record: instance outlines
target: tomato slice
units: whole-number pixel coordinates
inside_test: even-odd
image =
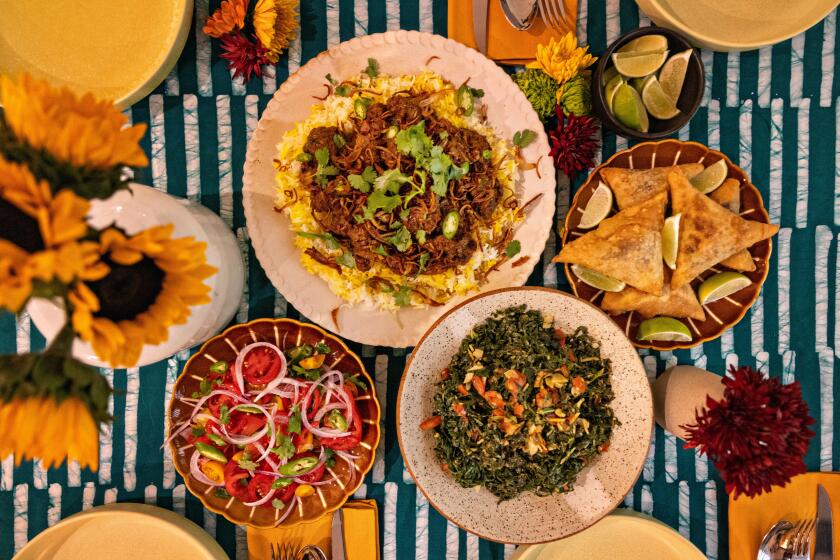
[[[284,504],[289,505],[299,484],[294,482],[289,485],[277,491],[276,497],[281,500]]]
[[[231,496],[241,501],[248,501],[248,490],[249,486],[245,480],[249,475],[248,471],[239,468],[235,461],[230,461],[225,465],[224,472],[225,489]]]
[[[251,414],[236,410],[230,413],[230,422],[227,428],[228,433],[244,436],[248,436],[253,434],[264,427],[267,418],[261,414]]]
[[[219,417],[221,413],[221,406],[223,405],[230,409],[234,406],[234,399],[226,395],[215,395],[206,400],[206,402],[209,410],[214,417]]]
[[[362,434],[362,420],[355,400],[349,389],[345,385],[344,390],[350,401],[353,412],[353,420],[350,434],[344,437],[324,438],[320,438],[320,441],[323,446],[334,450],[347,451],[353,449],[361,442]]]
[[[257,474],[249,481],[247,488],[247,501],[252,502],[260,499],[271,493],[272,489],[271,487],[276,477],[264,474]]]
[[[262,346],[250,350],[244,359],[242,367],[244,380],[253,385],[263,385],[273,380],[279,374],[282,364],[281,359],[277,352],[269,347]]]

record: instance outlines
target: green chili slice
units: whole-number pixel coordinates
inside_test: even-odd
[[[455,236],[458,230],[460,222],[460,214],[456,211],[449,211],[444,218],[442,225],[443,236],[447,239],[453,239]]]
[[[197,451],[202,455],[210,459],[218,461],[226,464],[228,460],[224,453],[211,445],[201,442],[196,442],[195,445]]]
[[[287,476],[297,476],[305,474],[313,470],[317,464],[318,460],[316,457],[301,457],[301,458],[293,460],[284,465],[280,466],[279,469],[280,474]]]

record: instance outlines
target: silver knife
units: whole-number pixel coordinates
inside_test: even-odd
[[[331,560],[346,560],[343,527],[343,512],[340,508],[333,513],[331,528]]]
[[[834,560],[833,545],[833,526],[831,502],[827,492],[822,485],[818,485],[818,496],[817,513],[815,537],[814,560]]]
[[[486,54],[487,50],[487,25],[489,0],[472,0],[473,18],[474,34],[477,48],[482,54]]]

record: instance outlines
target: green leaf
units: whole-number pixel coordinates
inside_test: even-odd
[[[217,361],[210,366],[209,370],[214,373],[224,374],[228,370],[228,366],[227,362],[223,361]]]
[[[319,341],[314,347],[315,352],[318,354],[331,354],[332,350],[329,346],[322,341]]]
[[[231,497],[229,493],[223,488],[217,488],[214,493],[215,496],[222,499],[227,499]]]
[[[337,250],[341,248],[340,244],[331,233],[316,233],[300,231],[295,234],[301,237],[311,239],[319,239],[324,241],[327,248],[331,250]]]
[[[288,459],[294,456],[296,452],[296,449],[290,436],[283,434],[278,434],[276,446],[270,450],[281,459]]]
[[[370,192],[371,186],[370,182],[366,181],[362,175],[354,174],[350,174],[347,178],[352,188],[366,194]]]
[[[330,84],[334,85],[337,83],[335,79],[332,77],[330,73],[325,74],[325,78]]]
[[[312,160],[312,155],[308,153],[304,152],[302,152],[296,156],[296,160],[300,162],[304,163],[308,162]]]
[[[343,136],[339,134],[335,134],[333,137],[333,141],[337,148],[341,148],[345,146],[346,145],[346,141]]]
[[[521,244],[519,240],[513,240],[506,246],[505,252],[508,258],[511,258],[517,254],[521,251]]]
[[[219,419],[220,424],[225,425],[229,424],[230,420],[230,414],[227,406],[223,404],[220,408],[220,412]]]
[[[300,404],[295,404],[292,409],[292,412],[289,418],[288,428],[288,432],[294,434],[300,434],[302,426]]]
[[[397,148],[404,154],[413,156],[415,160],[420,159],[430,150],[432,144],[430,139],[425,132],[425,122],[421,120],[416,124],[405,129],[400,130],[397,134],[395,140]]]
[[[351,90],[350,86],[346,85],[340,85],[336,87],[335,87],[334,91],[335,95],[339,96],[346,97],[348,96]]]
[[[426,240],[426,232],[423,230],[417,230],[415,233],[415,239],[416,237],[418,243],[422,245],[423,244],[425,244]]]
[[[281,489],[287,487],[293,483],[293,478],[278,478],[272,483],[271,488],[274,489]]]
[[[271,505],[276,509],[282,509],[286,507],[286,504],[281,500],[276,498],[272,500]]]
[[[336,262],[340,265],[351,269],[356,268],[356,264],[354,256],[349,251],[345,251],[336,258]]]
[[[388,253],[385,247],[386,246],[379,244],[374,250],[373,248],[373,252],[380,255],[384,257],[388,257]]]
[[[400,252],[405,252],[412,246],[412,237],[410,231],[406,227],[402,226],[399,231],[388,239],[391,244]]]
[[[378,191],[385,191],[395,195],[398,192],[401,185],[411,180],[411,178],[403,173],[398,169],[392,169],[385,172],[374,180],[373,183],[374,189]]]
[[[81,389],[85,388],[91,385],[96,377],[100,375],[95,369],[72,358],[65,358],[63,365],[63,369],[65,376],[73,382],[74,388]]]
[[[377,60],[373,58],[368,58],[368,65],[364,71],[369,77],[374,78],[379,75],[379,64]]]
[[[449,180],[456,180],[468,174],[470,167],[469,162],[465,161],[459,166],[454,165],[450,167],[449,176]]]
[[[327,468],[333,468],[335,465],[335,451],[329,448],[324,448],[325,460],[325,464]]]
[[[258,464],[251,460],[250,456],[246,451],[242,456],[237,462],[238,466],[243,469],[249,471],[253,472],[258,466]]]
[[[490,160],[492,156],[492,154],[491,150],[487,149],[484,149],[482,152],[482,157],[487,160]]]
[[[359,374],[356,374],[345,378],[345,382],[346,381],[354,385],[359,388],[363,391],[367,391],[368,387],[366,383],[361,379]]]
[[[368,196],[367,207],[366,206],[365,217],[367,219],[372,219],[376,211],[381,210],[387,212],[391,212],[401,204],[401,198],[397,195],[389,195],[384,191],[376,190]]]
[[[513,142],[514,146],[521,148],[525,148],[537,139],[537,133],[532,130],[528,129],[524,129],[515,133],[513,137]]]
[[[369,183],[373,183],[377,177],[377,173],[373,166],[367,166],[361,175],[363,179]]]
[[[410,305],[410,299],[411,291],[408,285],[402,285],[398,290],[394,292],[393,296],[395,301],[395,304],[401,307],[406,307]]]
[[[329,162],[330,156],[328,148],[318,148],[315,152],[315,157],[317,162],[319,166],[326,166]]]
[[[205,430],[203,427],[199,426],[194,426],[191,428],[191,432],[194,437],[200,437],[204,435],[205,434]]]
[[[430,258],[430,254],[426,252],[425,252],[421,254],[419,262],[419,267],[418,274],[422,273],[426,268],[427,265]]]

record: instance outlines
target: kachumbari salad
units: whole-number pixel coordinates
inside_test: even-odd
[[[258,342],[244,347],[234,363],[215,362],[201,383],[199,392],[181,400],[193,406],[188,418],[173,429],[170,439],[181,435],[196,448],[190,459],[190,474],[199,482],[217,488],[216,496],[234,498],[248,506],[273,508],[284,511],[276,523],[281,524],[294,509],[297,501],[315,493],[316,487],[334,483],[338,478],[332,468],[337,460],[347,461],[351,477],[355,477],[354,460],[360,458],[350,452],[361,442],[363,422],[356,404],[358,389],[366,389],[365,382],[356,375],[351,376],[334,369],[326,370],[324,362],[331,349],[322,342],[315,345],[303,344],[283,351],[272,343]]]

